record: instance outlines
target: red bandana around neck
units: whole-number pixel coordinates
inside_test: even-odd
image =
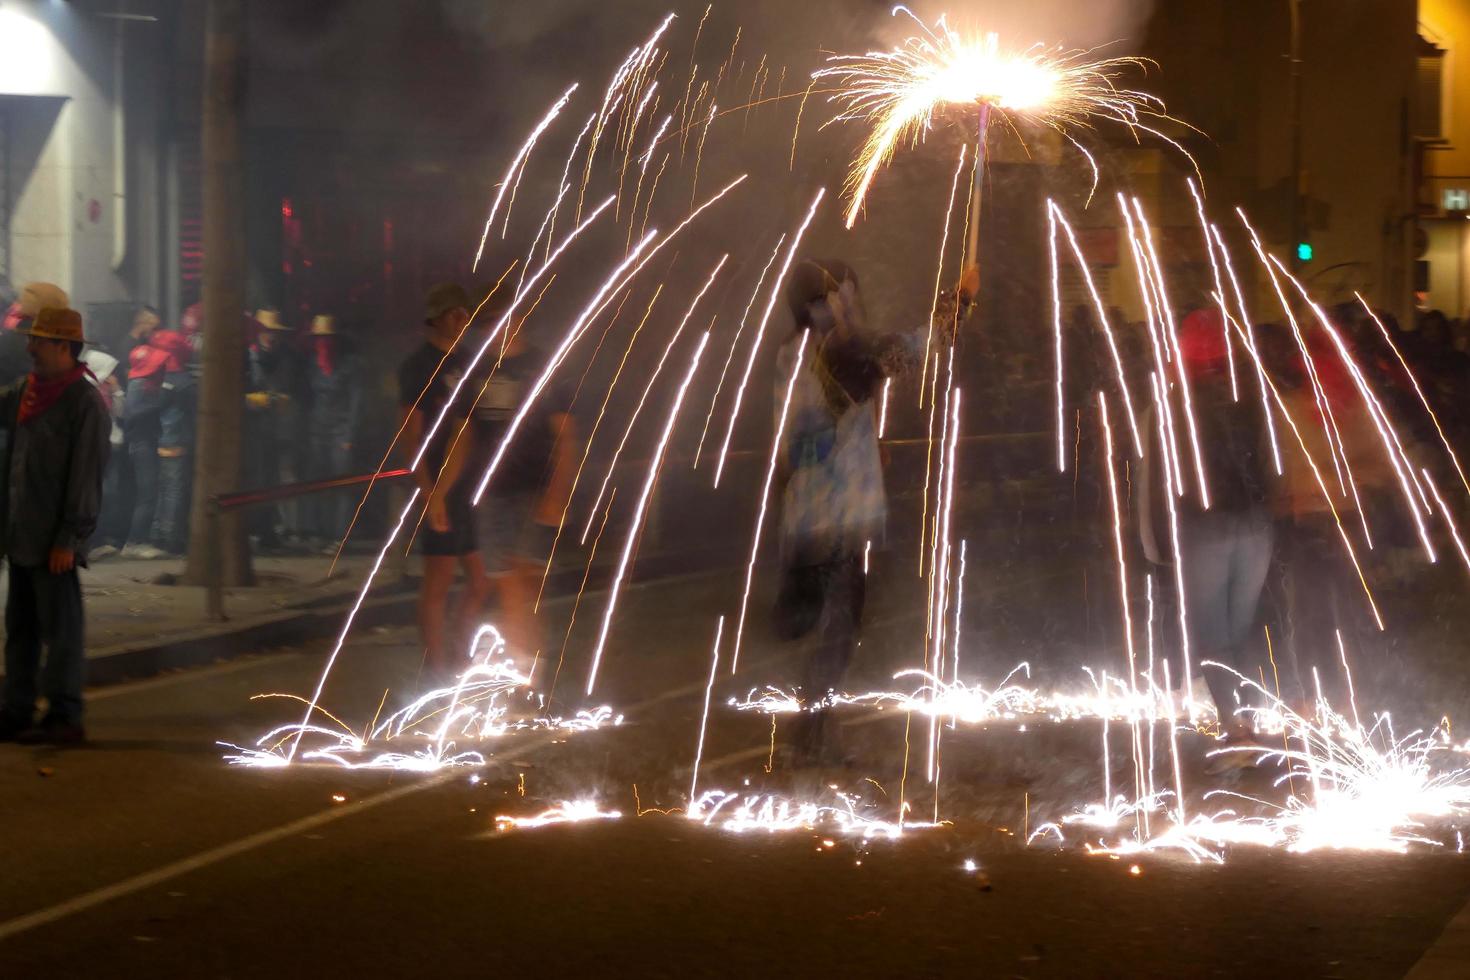
[[[89,373],[85,365],[78,364],[65,375],[49,380],[41,378],[33,372],[28,375],[26,387],[19,410],[18,423],[23,424],[47,411],[59,398],[66,389]]]

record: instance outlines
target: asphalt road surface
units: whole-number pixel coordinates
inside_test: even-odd
[[[247,744],[271,726],[295,719],[298,705],[256,693],[310,693],[329,645],[273,652],[92,694],[89,723],[94,745],[71,752],[0,746],[0,826],[5,827],[0,895],[0,977],[755,976],[1400,977],[1465,929],[1446,928],[1470,901],[1470,858],[1449,849],[1419,848],[1406,855],[1290,854],[1237,849],[1222,866],[1166,855],[1130,862],[1089,855],[1078,847],[1026,846],[1026,831],[1099,794],[1098,725],[996,726],[948,733],[941,768],[940,815],[953,822],[894,840],[843,838],[827,829],[733,833],[658,811],[686,804],[714,624],[728,576],[635,586],[625,596],[597,697],[624,713],[623,725],[565,736],[522,731],[485,745],[487,766],[428,774],[350,771],[327,765],[255,770],[226,765],[220,741]],[[738,677],[717,679],[700,788],[818,795],[829,782],[868,801],[890,804],[903,778],[904,716],[856,710],[842,716],[855,768],[817,775],[785,772],[764,717],[731,711],[724,698],[789,678],[792,654],[752,628]],[[411,685],[418,663],[409,628],[368,631],[349,644],[322,702],[359,727]],[[915,616],[905,597],[875,598],[856,683],[892,673],[880,651],[914,648]],[[531,816],[567,799],[591,799],[622,818],[497,831],[497,815]],[[571,648],[582,651],[603,607],[599,596],[583,606]],[[1418,976],[1470,976],[1470,959],[1441,971]],[[911,772],[921,810],[933,795]],[[1188,747],[1185,764],[1193,779],[1200,747]]]

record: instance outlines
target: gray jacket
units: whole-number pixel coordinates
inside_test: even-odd
[[[84,563],[87,541],[96,526],[100,510],[102,481],[109,451],[110,419],[100,393],[84,378],[72,383],[46,411],[20,426],[17,421],[25,380],[0,390],[0,426],[5,433],[3,503],[3,552],[17,567],[45,566],[53,547],[75,550],[79,564]]]

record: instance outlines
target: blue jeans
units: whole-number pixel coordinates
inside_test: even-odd
[[[159,420],[157,415],[142,415],[129,420],[124,428],[127,450],[134,477],[134,505],[126,543],[139,545],[153,543],[154,522],[158,504],[159,462]]]
[[[1261,682],[1257,667],[1263,659],[1248,652],[1265,642],[1251,638],[1259,601],[1271,562],[1275,532],[1269,515],[1262,509],[1241,512],[1214,511],[1181,515],[1180,531],[1183,557],[1186,609],[1194,663],[1210,659],[1229,666],[1253,681]],[[1227,672],[1212,668],[1204,672],[1223,722],[1234,709],[1234,696],[1240,680]]]
[[[5,620],[6,630],[5,650],[4,717],[24,724],[33,719],[38,693],[44,694],[49,704],[45,722],[77,726],[82,722],[85,663],[82,593],[76,569],[55,576],[42,567],[20,567],[10,564]],[[47,650],[43,665],[43,645]]]

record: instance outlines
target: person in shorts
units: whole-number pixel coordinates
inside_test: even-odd
[[[480,502],[477,514],[481,553],[499,604],[497,622],[511,652],[533,663],[541,643],[534,610],[562,514],[569,499],[577,465],[575,425],[568,411],[572,393],[552,377],[519,427]],[[484,356],[473,413],[477,462],[475,473],[483,473],[504,441],[513,420],[546,367],[547,357],[527,342],[521,330],[522,323],[514,319]],[[476,322],[488,330],[502,319],[511,297],[504,287],[487,299]]]
[[[399,373],[400,404],[404,414],[403,445],[411,460],[429,440],[414,474],[425,510],[418,536],[424,560],[418,614],[427,671],[441,679],[454,676],[461,659],[449,643],[468,638],[490,589],[478,547],[471,499],[480,474],[468,465],[476,454],[476,427],[464,425],[474,394],[464,390],[457,399],[454,393],[465,373],[470,353],[461,348],[460,340],[470,322],[469,299],[461,286],[441,283],[428,292],[425,314],[426,334],[425,343],[402,363]],[[449,600],[457,572],[462,570],[467,585],[452,623],[458,628],[450,632]]]

